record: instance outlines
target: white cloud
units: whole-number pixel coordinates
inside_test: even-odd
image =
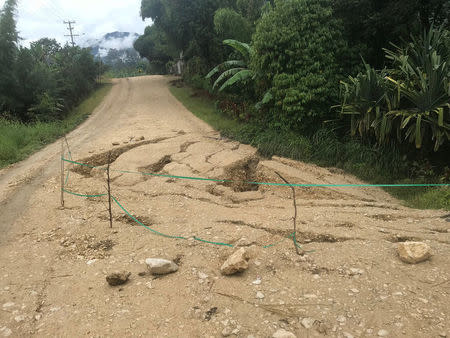
[[[140,16],[140,8],[141,0],[79,0],[75,1],[71,0],[19,0],[18,15],[18,30],[24,44],[38,39],[44,37],[55,38],[61,43],[69,42],[69,38],[64,36],[68,34],[67,26],[61,21],[68,20],[76,21],[74,33],[81,36],[76,38],[76,42],[82,45],[87,39],[100,38],[105,34],[116,31],[129,32],[143,34],[144,28],[152,22],[143,22]],[[0,7],[3,7],[5,0],[0,0]]]

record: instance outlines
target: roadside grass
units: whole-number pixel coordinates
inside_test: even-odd
[[[22,160],[26,158],[33,153],[41,149],[46,145],[56,140],[74,129],[86,119],[95,109],[101,102],[109,92],[112,87],[111,83],[104,83],[97,89],[86,99],[70,112],[64,120],[46,123],[40,122],[29,124],[25,124],[18,122],[14,122],[0,119],[0,168],[4,167]]]
[[[188,110],[220,132],[224,136],[256,147],[261,155],[268,157],[275,155],[316,164],[323,167],[337,167],[361,179],[374,184],[415,184],[430,183],[423,181],[415,181],[405,178],[405,164],[400,155],[391,151],[382,151],[371,148],[353,140],[341,142],[328,129],[321,129],[312,137],[303,136],[293,132],[281,132],[265,128],[254,124],[238,122],[217,111],[214,100],[210,97],[195,95],[198,91],[189,87],[183,87],[169,86],[170,91]],[[403,201],[406,206],[421,209],[441,209],[450,210],[450,191],[449,187],[437,188],[416,187],[406,188],[395,187],[384,189],[390,194]]]

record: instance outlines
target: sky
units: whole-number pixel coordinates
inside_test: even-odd
[[[22,39],[21,45],[28,46],[30,42],[38,39],[44,37],[54,38],[61,43],[67,42],[70,38],[63,36],[69,33],[68,26],[62,23],[67,20],[76,21],[74,33],[81,36],[74,39],[76,43],[83,46],[87,40],[101,38],[104,34],[116,31],[129,32],[143,34],[145,27],[151,24],[150,20],[143,22],[139,15],[141,0],[18,0],[17,27],[19,34]],[[4,6],[5,0],[0,0],[0,9]]]

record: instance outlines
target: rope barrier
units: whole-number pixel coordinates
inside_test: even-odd
[[[283,187],[450,187],[450,184],[297,184],[275,183],[261,182],[241,181],[237,181],[221,179],[207,178],[184,176],[169,175],[152,173],[147,173],[131,171],[115,170],[110,171],[129,174],[136,174],[141,175],[167,178],[180,179],[191,180],[206,181],[224,183],[242,183],[254,185],[278,186]],[[94,166],[70,160],[62,158],[62,160],[69,163],[94,169],[99,167]],[[99,168],[102,170],[107,170],[103,168]]]
[[[243,181],[243,183],[254,185],[279,186],[284,187],[449,187],[450,184],[294,184],[278,183],[256,182],[251,182]],[[137,174],[146,176],[150,176],[179,179],[205,181],[223,183],[230,183],[237,182],[232,180],[218,179],[184,176],[170,175],[151,173],[145,173],[132,171],[112,170],[110,171],[129,174]],[[142,223],[134,216],[120,203],[116,197],[112,196],[113,200],[122,211],[135,222],[146,229],[159,236],[171,239],[189,240],[189,238],[182,236],[175,236],[162,233]],[[290,235],[275,243],[263,246],[263,248],[271,248],[288,239],[292,239],[297,248],[302,248],[297,241],[296,234],[295,232]],[[108,194],[96,194],[92,195],[86,194],[82,194],[70,191],[62,187],[63,192],[79,197],[91,198],[108,196]],[[62,157],[61,160],[68,163],[93,169],[99,167],[74,161],[73,160],[70,151],[69,152],[70,160]],[[230,247],[236,247],[233,245],[228,243],[208,241],[194,236],[193,240],[200,242],[214,245]],[[65,186],[68,183],[70,172],[69,168],[65,182]],[[99,168],[103,170],[107,169]]]

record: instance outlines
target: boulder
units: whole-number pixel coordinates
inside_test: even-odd
[[[398,244],[397,251],[400,259],[404,262],[410,264],[416,264],[428,260],[431,256],[431,251],[430,247],[426,243],[420,242],[404,242]]]
[[[122,272],[116,272],[109,274],[106,278],[106,280],[110,286],[117,286],[125,284],[128,280],[131,274],[132,273],[124,271]]]
[[[158,258],[149,258],[145,261],[151,274],[156,275],[164,275],[176,272],[179,268],[177,264],[172,261]]]
[[[224,275],[230,275],[241,272],[245,271],[249,266],[248,262],[250,258],[246,249],[244,248],[240,248],[240,249],[233,253],[224,263],[221,268],[221,273]]]

